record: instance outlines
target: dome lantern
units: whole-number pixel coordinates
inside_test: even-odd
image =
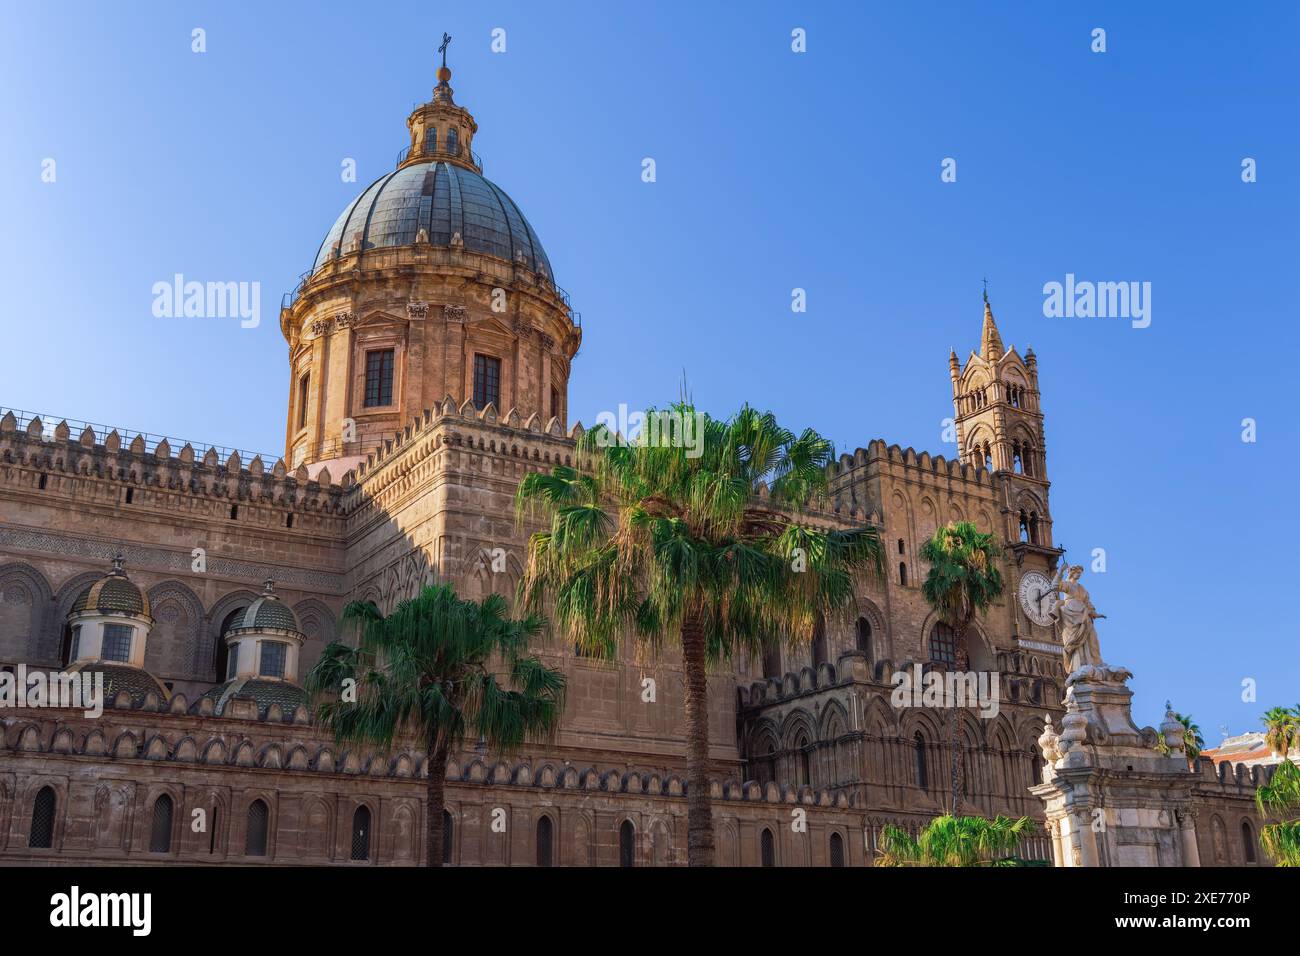
[[[443,44],[438,48],[442,55],[442,65],[437,71],[438,82],[433,91],[431,100],[416,107],[408,117],[407,124],[410,135],[410,145],[399,161],[399,169],[408,164],[440,160],[480,173],[483,167],[471,147],[478,126],[471,113],[454,102],[453,91],[449,83],[451,71],[446,65],[446,51],[452,37],[444,32]]]
[[[147,638],[153,624],[148,596],[129,579],[124,569],[124,559],[119,552],[112,560],[111,570],[102,578],[85,589],[74,602],[68,616],[72,637],[68,663],[119,663],[138,668],[143,668]]]
[[[294,683],[298,678],[298,659],[305,637],[292,610],[275,594],[273,581],[266,580],[262,595],[234,619],[223,637],[228,647],[228,669],[226,679],[253,678]]]

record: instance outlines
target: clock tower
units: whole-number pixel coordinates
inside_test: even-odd
[[[1052,638],[1050,583],[1061,549],[1054,546],[1048,499],[1049,487],[1037,359],[1031,348],[1022,357],[1014,346],[1004,347],[986,290],[979,350],[971,352],[963,368],[955,350],[949,355],[956,437],[962,462],[983,467],[992,473],[1003,519],[1005,549],[1014,562],[1011,583],[1016,592],[1015,632],[1020,639],[1044,641]]]

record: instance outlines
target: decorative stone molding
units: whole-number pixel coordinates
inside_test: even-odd
[[[63,536],[52,532],[33,532],[10,528],[0,528],[0,547],[30,552],[72,555],[106,563],[120,552],[131,566],[152,571],[190,572],[192,559],[191,553],[104,543],[80,537]],[[260,581],[270,578],[283,585],[332,594],[344,594],[344,576],[323,571],[264,565],[230,559],[211,554],[207,558],[208,575]]]
[[[427,302],[414,302],[408,302],[406,307],[408,319],[412,321],[423,320],[427,318],[429,310],[429,306]]]
[[[448,321],[462,323],[468,320],[468,308],[462,305],[456,305],[448,304],[443,307],[444,318]]]

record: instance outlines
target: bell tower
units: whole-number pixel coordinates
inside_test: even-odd
[[[1022,359],[1015,347],[1005,348],[985,289],[983,301],[984,312],[978,353],[972,351],[963,368],[954,349],[949,355],[956,436],[961,461],[970,464],[980,464],[1006,482],[1010,491],[1004,504],[1011,518],[1008,539],[1050,548],[1050,520],[1047,510],[1047,467],[1036,354],[1029,348]]]

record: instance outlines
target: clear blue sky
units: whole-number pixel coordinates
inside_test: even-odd
[[[1046,4],[820,4],[4,3],[0,43],[0,165],[3,405],[268,452],[282,449],[287,365],[277,321],[280,296],[309,265],[333,219],[365,184],[392,169],[412,103],[429,97],[440,33],[450,31],[456,98],[476,114],[485,172],[525,209],[585,324],[570,397],[574,418],[674,398],[684,370],[697,401],[719,414],[752,400],[796,426],[813,425],[849,451],[875,437],[944,454],[939,421],[952,413],[946,355],[977,345],[984,276],[1006,341],[1039,353],[1056,537],[1077,560],[1104,546],[1109,573],[1089,576],[1107,658],[1134,669],[1138,723],[1158,724],[1165,697],[1198,720],[1208,740],[1255,727],[1264,708],[1300,700],[1287,547],[1297,464],[1294,383],[1300,98],[1292,43],[1300,19],[1293,4]],[[1152,282],[1152,323],[1043,317],[1043,284],[1072,272],[1082,279]],[[153,317],[151,286],[179,272],[198,280],[261,282],[262,323]],[[808,53],[790,52],[792,28],[807,29]],[[1258,183],[1241,183],[1242,158],[1258,160]],[[807,289],[808,313],[790,312],[792,288]],[[958,160],[957,183],[939,182],[944,157]],[[1258,680],[1258,703],[1241,702],[1242,678]],[[340,162],[356,158],[359,183],[341,182]],[[489,52],[492,28],[506,29],[507,53]],[[1090,52],[1092,28],[1107,29],[1107,53]],[[1258,442],[1241,442],[1242,418],[1258,420]],[[192,28],[206,29],[207,53],[191,53]],[[641,182],[642,158],[656,159],[658,182]],[[43,159],[57,160],[57,182],[41,182]]]

